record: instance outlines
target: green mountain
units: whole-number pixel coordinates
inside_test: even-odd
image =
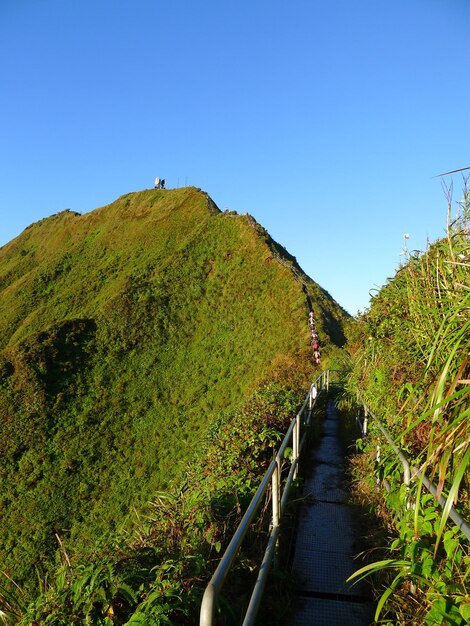
[[[251,216],[220,212],[208,195],[195,188],[152,190],[125,195],[109,205],[83,215],[66,210],[34,224],[0,250],[0,557],[3,570],[20,585],[34,589],[37,571],[40,579],[53,565],[61,545],[70,554],[93,554],[106,539],[131,527],[133,516],[158,493],[178,491],[189,467],[194,466],[206,451],[208,432],[225,415],[233,414],[265,381],[282,379],[284,372],[301,371],[305,381],[313,375],[307,316],[312,304],[325,362],[344,341],[342,327],[347,315],[328,293],[305,275],[294,260]]]

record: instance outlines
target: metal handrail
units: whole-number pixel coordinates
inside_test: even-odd
[[[365,403],[363,403],[365,415],[365,431],[363,428],[363,435],[367,435],[367,426],[368,416],[372,417],[383,435],[401,462],[403,467],[403,483],[407,486],[409,486],[411,478],[411,471],[409,462],[403,453],[395,444],[391,436],[382,424],[380,420],[372,413]]]
[[[418,477],[426,488],[434,497],[442,509],[446,509],[447,499],[441,495],[438,496],[437,488],[435,486],[420,469],[411,466],[408,460],[404,454],[396,445],[391,435],[385,428],[379,418],[378,419],[365,403],[358,393],[363,405],[364,411],[364,423],[361,429],[363,435],[367,435],[367,427],[368,417],[371,416],[381,432],[401,462],[403,467],[403,483],[409,488],[412,479]],[[470,526],[460,515],[452,505],[449,511],[449,516],[457,527],[463,532],[468,539],[470,539]]]
[[[442,509],[446,508],[447,499],[441,495],[438,495],[437,489],[419,468],[411,467],[413,477],[417,476],[422,482],[426,488],[434,497],[438,502]],[[470,538],[470,526],[457,512],[452,505],[449,511],[449,516],[457,527],[462,531],[469,540]]]
[[[205,590],[200,611],[200,626],[212,626],[217,599],[224,582],[242,542],[252,522],[270,483],[272,487],[272,518],[268,542],[262,561],[259,572],[245,616],[242,626],[249,626],[254,623],[276,547],[280,528],[281,519],[286,507],[290,488],[297,475],[299,460],[305,441],[303,430],[307,429],[310,424],[311,413],[320,394],[324,390],[328,390],[330,383],[330,372],[336,372],[341,370],[324,370],[312,384],[301,408],[297,414],[292,420],[275,458],[271,462],[252,500]],[[281,464],[287,448],[291,444],[292,449],[291,466],[284,487],[281,483]],[[302,420],[303,414],[307,415],[306,419]]]

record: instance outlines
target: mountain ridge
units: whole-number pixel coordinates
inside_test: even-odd
[[[221,411],[231,415],[261,383],[274,377],[307,381],[313,372],[307,318],[309,311],[307,295],[313,303],[325,359],[336,352],[346,314],[321,288],[302,273],[301,282],[293,273],[294,258],[287,253],[283,265],[274,256],[283,250],[251,216],[222,214],[207,194],[193,187],[174,190],[150,190],[128,194],[84,216],[66,210],[36,223],[0,249],[0,387],[1,490],[0,555],[16,581],[35,587],[31,575],[36,564],[50,570],[57,550],[57,533],[71,555],[92,551],[100,538],[133,526],[131,511],[140,510],[158,491],[177,489],[186,467],[200,457],[208,429],[218,421]]]

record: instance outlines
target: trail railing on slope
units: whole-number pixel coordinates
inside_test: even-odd
[[[264,496],[271,483],[272,489],[272,518],[267,546],[262,561],[259,572],[242,626],[249,626],[254,623],[260,604],[269,571],[272,563],[279,534],[281,521],[287,502],[290,489],[297,475],[300,456],[305,444],[307,431],[310,425],[312,411],[322,392],[329,390],[330,384],[338,382],[331,377],[343,374],[341,370],[325,370],[312,384],[300,411],[292,420],[278,452],[268,468],[250,504],[205,591],[200,612],[200,626],[213,626],[217,599],[243,540],[250,526],[254,521]],[[437,497],[437,490],[421,470],[410,465],[404,453],[398,447],[392,437],[383,424],[361,399],[364,409],[364,415],[360,424],[363,435],[367,434],[369,419],[373,419],[403,466],[403,483],[408,486],[417,477],[436,499],[444,510],[448,501],[442,496]],[[470,539],[470,527],[451,505],[449,516],[459,529]],[[281,464],[285,461],[284,454],[291,443],[292,448],[291,465],[284,485],[281,480]]]
[[[339,371],[328,370],[321,373],[311,386],[300,411],[292,420],[278,451],[268,468],[250,504],[205,591],[200,612],[200,626],[213,626],[214,622],[217,599],[243,540],[250,526],[254,522],[264,496],[270,485],[272,489],[272,517],[268,541],[259,572],[243,622],[243,626],[248,626],[254,623],[260,604],[267,578],[274,556],[282,519],[292,484],[297,475],[300,456],[305,444],[307,431],[310,424],[312,411],[321,393],[329,389]],[[291,464],[287,478],[283,484],[281,478],[281,465],[286,462],[285,453],[288,447],[292,447]]]
[[[398,448],[391,435],[384,426],[380,419],[374,414],[361,398],[364,410],[363,420],[359,420],[361,429],[363,436],[367,435],[369,418],[372,418],[380,431],[387,441],[395,454],[399,459],[403,468],[403,484],[409,487],[412,482],[418,479],[435,498],[443,510],[449,510],[449,516],[455,524],[468,539],[470,539],[470,526],[448,502],[446,498],[438,494],[437,488],[420,469],[411,465],[403,452]],[[384,481],[385,489],[387,486]],[[408,501],[408,505],[412,504]]]

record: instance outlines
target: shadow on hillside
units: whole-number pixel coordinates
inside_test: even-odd
[[[343,347],[346,343],[346,337],[344,331],[342,322],[334,317],[331,312],[323,308],[322,309],[322,316],[323,324],[333,342],[340,347]]]

